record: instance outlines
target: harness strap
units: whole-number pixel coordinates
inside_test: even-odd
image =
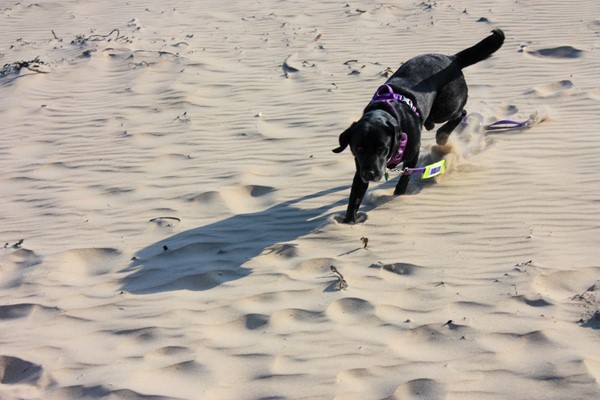
[[[404,132],[402,132],[400,142],[396,151],[392,153],[386,164],[387,168],[392,169],[401,163],[408,140],[408,135]]]
[[[404,96],[394,92],[393,88],[389,84],[384,84],[378,88],[370,103],[370,104],[383,102],[391,109],[399,124],[400,124],[400,116],[392,104],[392,102],[400,102],[406,104],[420,119],[420,115],[416,107],[410,99]],[[387,162],[387,167],[392,169],[401,163],[407,145],[408,137],[406,132],[401,132],[400,142],[398,143],[397,148],[392,151]]]
[[[371,99],[371,103],[378,102],[385,102],[389,104],[391,101],[395,101],[405,103],[420,119],[420,115],[417,109],[412,100],[407,97],[400,94],[394,92],[393,88],[389,84],[384,84],[378,88],[372,100]]]

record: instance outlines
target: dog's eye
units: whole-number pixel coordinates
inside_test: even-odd
[[[364,151],[364,147],[360,146],[357,146],[356,148],[356,152],[359,153],[363,153]]]

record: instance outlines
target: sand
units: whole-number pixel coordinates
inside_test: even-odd
[[[358,2],[104,1],[71,0],[58,2],[6,1],[0,5],[0,223],[0,399],[585,399],[600,398],[600,176],[599,137],[596,127],[600,108],[600,6],[597,0],[583,0],[575,6],[565,1]],[[497,26],[506,32],[506,44],[491,58],[464,70],[470,87],[469,122],[443,149],[435,147],[434,132],[423,132],[422,158],[444,154],[449,170],[433,181],[412,180],[406,197],[392,197],[394,181],[372,185],[361,209],[367,220],[352,226],[335,222],[345,210],[354,166],[350,153],[332,154],[339,134],[357,118],[379,84],[407,58],[430,51],[451,54],[476,43]],[[521,121],[538,115],[530,129],[487,133],[478,126],[478,114],[485,124],[505,118]]]

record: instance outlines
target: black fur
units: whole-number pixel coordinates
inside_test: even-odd
[[[468,91],[461,69],[487,58],[502,46],[505,34],[499,29],[494,29],[492,34],[475,45],[452,56],[437,54],[426,54],[415,57],[404,63],[386,82],[395,92],[411,99],[417,108],[420,115],[415,114],[405,103],[395,102],[391,104],[379,102],[368,104],[360,120],[354,123],[339,136],[340,146],[332,151],[339,153],[349,146],[355,158],[356,172],[353,181],[347,210],[343,222],[354,223],[361,203],[371,181],[376,182],[382,178],[385,172],[387,160],[394,150],[402,132],[407,132],[408,142],[403,159],[403,167],[414,168],[419,156],[421,129],[433,130],[435,124],[444,123],[437,131],[436,140],[438,144],[445,144],[449,136],[466,114],[464,107],[467,101]],[[405,193],[410,176],[402,175],[393,194],[400,195]]]

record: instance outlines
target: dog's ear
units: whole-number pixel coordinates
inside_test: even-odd
[[[350,142],[351,133],[356,123],[355,121],[350,127],[340,134],[339,138],[339,142],[340,146],[338,148],[331,150],[335,153],[340,153],[346,149]]]

